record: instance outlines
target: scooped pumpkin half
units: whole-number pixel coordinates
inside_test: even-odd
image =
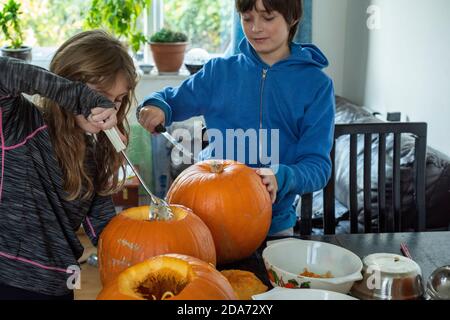
[[[98,296],[97,300],[238,300],[229,281],[210,264],[193,257],[177,254],[166,254],[157,256],[135,265],[125,270],[113,281],[105,286]]]

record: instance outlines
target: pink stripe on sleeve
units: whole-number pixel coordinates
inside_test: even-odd
[[[47,270],[56,271],[65,273],[69,273],[71,272],[67,270],[69,269],[62,269],[62,268],[46,266],[36,262],[26,259],[18,257],[13,256],[2,252],[0,252],[0,256],[2,256],[9,259],[18,261],[30,264],[39,268]]]
[[[94,238],[98,237],[97,236],[90,220],[89,217],[86,216],[86,221],[89,227],[90,231]]]
[[[41,131],[46,129],[47,127],[47,125],[45,125],[37,129],[32,133],[25,138],[21,143],[11,146],[4,146],[3,142],[2,145],[2,149],[6,150],[7,151],[11,150],[16,149],[26,144],[26,142],[32,138],[38,133]]]

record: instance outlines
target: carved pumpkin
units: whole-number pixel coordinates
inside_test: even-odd
[[[99,300],[201,300],[238,300],[228,280],[218,271],[211,265],[196,258],[183,255],[173,254],[167,254],[154,257],[131,267],[122,272],[117,278],[103,288],[97,298]]]
[[[270,197],[260,177],[254,170],[243,164],[234,161],[224,160],[207,160],[191,166],[185,170],[178,176],[169,189],[167,197],[169,203],[183,205],[193,210],[208,226],[214,239],[217,256],[217,262],[220,264],[232,262],[250,256],[261,244],[267,235],[271,223],[272,205]]]
[[[188,208],[181,206],[170,206],[173,216],[172,220],[165,221],[155,220],[149,220],[149,206],[141,206],[124,211],[112,219],[101,234],[98,247],[99,269],[101,280],[104,285],[116,277],[120,272],[133,265],[154,256],[169,253],[178,253],[196,257],[209,263],[216,264],[216,253],[211,233],[205,223]]]

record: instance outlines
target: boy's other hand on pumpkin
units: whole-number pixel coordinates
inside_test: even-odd
[[[158,107],[149,105],[144,107],[140,110],[139,117],[139,123],[147,130],[154,135],[155,131],[155,127],[159,125],[160,124],[164,124],[165,122],[165,115],[163,111],[159,108]]]
[[[272,204],[275,203],[278,189],[278,185],[276,177],[272,169],[266,168],[257,168],[259,169],[255,169],[255,171],[261,178],[263,183],[266,187],[268,191],[272,201]]]

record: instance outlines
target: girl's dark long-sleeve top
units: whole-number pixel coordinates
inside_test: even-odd
[[[39,109],[21,93],[35,94],[52,99],[65,109],[75,114],[89,115],[91,107],[113,107],[112,103],[83,84],[59,77],[41,68],[24,63],[18,60],[0,57],[0,138],[1,142],[0,195],[0,283],[50,295],[61,295],[69,293],[67,281],[72,279],[71,266],[78,266],[77,261],[84,251],[76,233],[81,223],[95,246],[99,235],[105,226],[115,214],[112,198],[95,195],[91,199],[67,201],[63,186],[63,175],[54,151],[47,126]],[[90,172],[95,175],[95,164],[92,157],[92,149],[88,148],[86,163]]]

